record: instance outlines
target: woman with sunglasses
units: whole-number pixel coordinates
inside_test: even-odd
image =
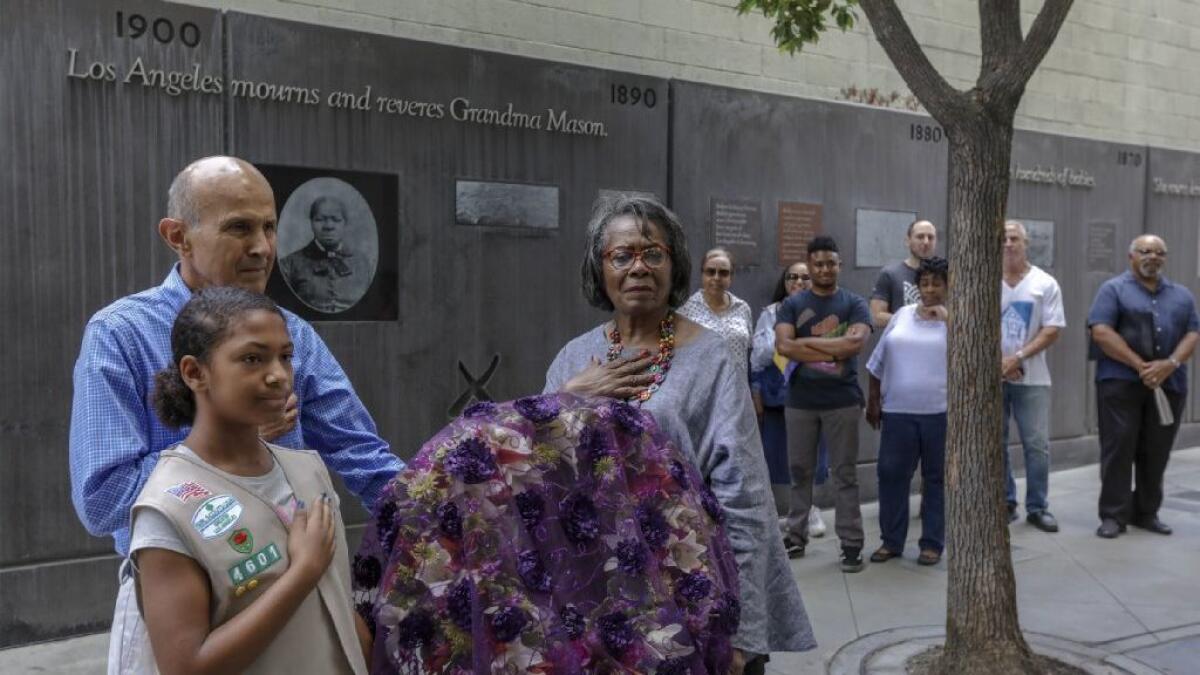
[[[788,461],[784,413],[788,392],[788,377],[795,366],[787,359],[776,352],[774,327],[779,306],[785,298],[811,288],[812,284],[807,264],[797,261],[785,269],[776,285],[771,302],[761,313],[752,338],[751,359],[751,389],[756,412],[758,416],[765,455],[777,508],[785,511],[788,503],[791,478]],[[815,485],[822,485],[829,476],[828,455],[823,438],[819,447]],[[808,531],[810,537],[822,537],[826,530],[820,511],[814,503],[809,514]]]
[[[748,385],[745,350],[736,361],[722,337],[674,311],[685,300],[690,276],[690,262],[683,228],[676,215],[653,198],[627,196],[599,202],[589,223],[581,273],[584,296],[592,306],[611,313],[611,319],[577,337],[562,348],[547,372],[545,392],[609,397],[630,402],[653,415],[664,434],[694,462],[709,490],[710,506],[724,524],[738,565],[740,622],[731,642],[735,649],[734,672],[761,673],[770,652],[807,650],[815,647],[812,630],[778,533],[777,510],[769,496],[767,471]]]
[[[679,314],[690,319],[721,336],[726,342],[736,362],[744,362],[748,356],[752,326],[752,316],[749,304],[729,292],[733,277],[733,263],[731,254],[725,249],[719,247],[710,250],[705,254],[702,265],[702,287],[691,296],[678,310]]]

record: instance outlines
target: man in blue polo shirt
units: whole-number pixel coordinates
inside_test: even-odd
[[[1200,324],[1193,295],[1186,287],[1169,281],[1162,273],[1167,254],[1166,243],[1156,235],[1144,235],[1135,239],[1129,248],[1130,270],[1102,284],[1087,317],[1091,338],[1102,353],[1097,356],[1096,381],[1101,452],[1101,492],[1099,500],[1100,538],[1115,538],[1131,524],[1166,536],[1173,530],[1157,516],[1163,497],[1163,478],[1186,398],[1187,383],[1185,362],[1190,359],[1200,337]],[[1156,405],[1157,392],[1164,394],[1170,413]],[[1130,488],[1136,478],[1136,491]]]
[[[171,362],[170,335],[175,318],[194,291],[209,286],[236,286],[262,294],[276,257],[276,213],[273,192],[262,174],[251,164],[233,157],[208,157],[192,163],[175,178],[169,190],[167,216],[158,223],[158,232],[179,259],[161,285],[121,299],[96,313],[87,324],[75,369],[69,452],[72,496],[80,520],[94,536],[113,536],[117,553],[128,557],[130,545],[130,508],[154,467],[161,451],[185,438],[189,429],[168,429],[158,419],[150,403],[155,373]],[[288,329],[294,343],[294,393],[279,422],[261,430],[262,437],[281,445],[316,450],[368,509],[403,465],[378,435],[375,426],[334,356],[309,324],[285,310]],[[109,649],[108,673],[153,672],[154,661],[146,631],[138,611],[129,560],[122,565]]]

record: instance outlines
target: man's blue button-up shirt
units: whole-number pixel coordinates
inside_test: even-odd
[[[130,509],[155,465],[161,451],[181,441],[190,430],[168,428],[158,420],[151,402],[155,374],[171,362],[170,335],[175,318],[192,294],[175,266],[162,285],[118,300],[95,314],[87,324],[75,368],[69,451],[72,497],[77,512],[88,531],[97,536],[113,535],[117,553],[128,555]],[[297,428],[272,442],[288,447],[315,449],[369,510],[385,485],[404,466],[377,433],[374,422],[355,393],[344,371],[312,326],[290,312],[284,311],[294,350],[294,390],[300,404]]]
[[[1088,317],[1088,327],[1102,323],[1118,331],[1123,319],[1143,321],[1152,327],[1151,347],[1154,360],[1167,359],[1187,333],[1200,330],[1200,323],[1191,291],[1184,286],[1169,281],[1165,276],[1161,277],[1156,291],[1152,292],[1139,282],[1129,270],[1107,281],[1099,288]],[[1115,379],[1140,381],[1140,376],[1135,370],[1101,353],[1097,358],[1096,381]],[[1186,365],[1181,365],[1162,385],[1165,389],[1182,394],[1187,392]],[[1136,346],[1130,345],[1135,351],[1139,351]]]

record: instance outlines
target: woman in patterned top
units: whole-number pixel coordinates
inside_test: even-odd
[[[806,650],[815,647],[811,627],[778,534],[778,515],[770,495],[767,470],[749,389],[745,349],[734,359],[724,338],[674,311],[687,295],[691,264],[683,228],[676,215],[653,198],[625,197],[599,203],[588,226],[581,272],[583,293],[590,305],[611,313],[610,319],[567,342],[547,371],[545,391],[630,400],[652,415],[664,433],[696,467],[714,494],[737,560],[741,611],[740,628],[733,637],[736,674],[744,661],[747,673],[763,672],[766,656],[773,652]]]
[[[729,292],[734,270],[731,254],[725,248],[713,248],[706,253],[702,265],[702,288],[696,292],[678,309],[678,313],[715,332],[725,340],[735,363],[747,362],[752,331],[752,320],[751,309],[746,302]]]

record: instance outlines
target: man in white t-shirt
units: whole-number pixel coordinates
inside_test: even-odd
[[[1026,474],[1026,518],[1029,523],[1046,532],[1058,532],[1058,524],[1047,508],[1049,465],[1049,415],[1051,378],[1044,351],[1057,340],[1061,329],[1066,326],[1060,287],[1053,277],[1027,260],[1027,233],[1022,223],[1010,220],[1005,223],[1001,312],[1001,337],[1003,389],[1003,419],[1006,474],[1006,496],[1010,522],[1017,519],[1017,497],[1008,450],[1009,417],[1016,421],[1024,451]]]

